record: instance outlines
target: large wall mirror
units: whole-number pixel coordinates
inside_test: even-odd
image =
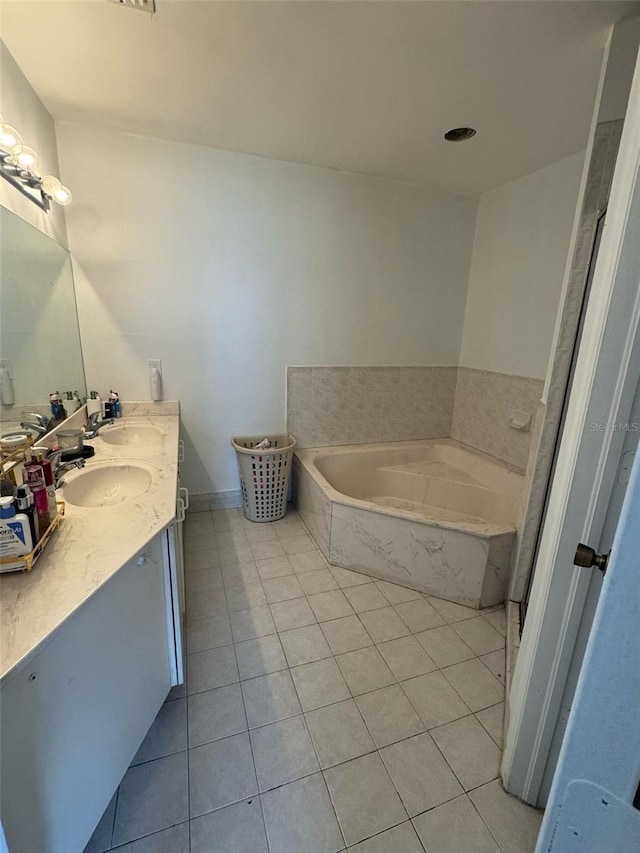
[[[55,391],[77,393],[82,402],[87,397],[71,261],[69,252],[43,233],[3,207],[0,211],[0,369],[9,367],[12,379],[8,390],[3,390],[0,406],[0,433],[16,428],[24,418],[23,412],[38,412],[50,416],[49,395]],[[77,398],[65,406],[69,415],[77,407]],[[1,376],[3,386],[8,380],[6,373]]]

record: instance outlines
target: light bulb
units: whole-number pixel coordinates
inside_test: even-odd
[[[5,151],[10,151],[17,145],[21,144],[22,140],[21,136],[17,130],[8,124],[2,123],[0,126],[0,147]]]
[[[56,177],[50,175],[43,178],[41,186],[44,193],[58,203],[62,205],[66,205],[70,203],[72,199],[70,191],[65,187],[61,183]]]
[[[60,184],[59,188],[51,195],[54,201],[63,206],[70,204],[72,200],[72,195],[68,188]]]
[[[54,195],[53,200],[58,202],[58,204],[65,206],[73,201],[70,190],[65,187],[61,186],[57,193]]]
[[[53,198],[56,192],[60,190],[62,186],[60,181],[56,177],[49,175],[42,177],[42,188],[45,193],[49,196]]]
[[[30,172],[35,172],[39,164],[39,156],[35,150],[27,146],[21,145],[15,145],[11,150],[11,161],[20,168]]]

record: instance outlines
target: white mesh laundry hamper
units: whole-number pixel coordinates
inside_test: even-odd
[[[250,520],[256,522],[267,522],[282,518],[286,515],[293,454],[296,441],[290,434],[268,435],[261,434],[256,436],[232,437],[232,444],[236,452],[242,491],[244,515]],[[254,450],[254,446],[266,438],[271,442],[271,448],[264,450]]]

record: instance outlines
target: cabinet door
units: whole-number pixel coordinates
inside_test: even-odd
[[[2,821],[11,853],[75,853],[83,850],[164,700],[170,685],[161,534],[118,572],[54,634],[49,644],[27,665],[4,681],[1,688],[2,713],[0,721]]]

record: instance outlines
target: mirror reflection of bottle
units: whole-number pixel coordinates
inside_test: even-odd
[[[111,389],[108,400],[104,402],[105,418],[116,418],[120,417],[120,405],[119,394]]]
[[[57,391],[50,394],[50,403],[52,418],[54,421],[58,421],[62,420],[62,413],[64,410],[60,393]]]

